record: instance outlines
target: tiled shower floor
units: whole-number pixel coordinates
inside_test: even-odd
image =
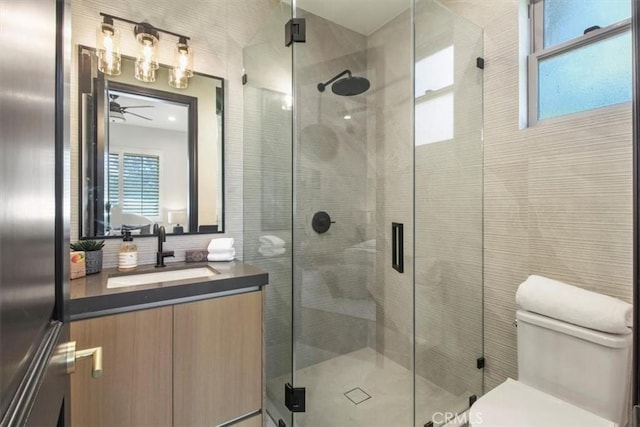
[[[370,348],[366,348],[298,370],[296,374],[296,385],[306,387],[306,412],[296,414],[296,427],[404,427],[412,425],[413,413],[412,403],[413,375],[410,371]],[[421,377],[416,378],[416,401],[418,406],[416,426],[423,426],[438,411],[446,412],[465,408],[469,395],[455,396]],[[270,380],[267,385],[280,391],[288,380],[287,376]]]

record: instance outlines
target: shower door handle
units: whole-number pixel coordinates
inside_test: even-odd
[[[403,225],[402,223],[398,223],[392,222],[392,268],[400,273],[404,273],[404,246]]]

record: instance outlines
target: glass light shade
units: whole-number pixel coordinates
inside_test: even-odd
[[[96,51],[98,58],[98,67],[99,71],[109,75],[121,75],[120,35],[120,31],[111,24],[107,23],[101,23],[97,29],[96,45],[97,47]]]
[[[193,49],[184,42],[178,42],[176,46],[174,53],[174,68],[178,68],[184,71],[184,72],[189,78],[193,76]]]
[[[151,66],[145,61],[136,60],[134,74],[135,78],[140,81],[147,83],[155,82],[156,78],[156,69]]]
[[[188,79],[193,76],[193,51],[191,47],[187,45],[186,40],[187,39],[181,38],[180,42],[176,44],[176,47],[174,51],[174,55],[173,68],[169,74],[169,85],[176,88],[183,89],[188,87]]]
[[[169,82],[168,80],[169,85],[175,88],[180,89],[185,89],[188,87],[189,79],[187,75],[181,69],[177,68],[173,68],[169,73]]]
[[[169,211],[168,214],[168,223],[171,224],[175,224],[179,225],[181,224],[185,224],[187,220],[187,211],[185,210],[179,210],[175,211]]]
[[[147,82],[154,82],[156,79],[155,71],[159,68],[158,53],[158,38],[151,34],[143,32],[136,33],[136,38],[139,44],[139,50],[135,66],[135,78],[140,81]]]
[[[110,122],[115,123],[121,123],[126,122],[126,119],[121,111],[110,111],[109,116],[109,118]]]

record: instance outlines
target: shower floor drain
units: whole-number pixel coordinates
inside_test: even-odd
[[[371,398],[371,396],[365,392],[365,391],[358,387],[344,393],[345,396],[352,402],[357,405]]]

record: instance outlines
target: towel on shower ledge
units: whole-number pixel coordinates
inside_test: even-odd
[[[258,250],[263,256],[268,257],[272,257],[281,255],[285,253],[287,249],[283,248],[271,248],[267,247],[267,248],[261,246]]]
[[[284,247],[285,243],[286,242],[282,239],[274,235],[264,235],[259,237],[259,241],[260,241],[262,247],[267,248],[267,247],[280,248]]]
[[[522,309],[580,326],[604,332],[619,334],[629,334],[633,323],[632,314],[632,305],[612,297],[594,292],[541,276],[531,275],[519,287],[516,294],[516,302]]]

